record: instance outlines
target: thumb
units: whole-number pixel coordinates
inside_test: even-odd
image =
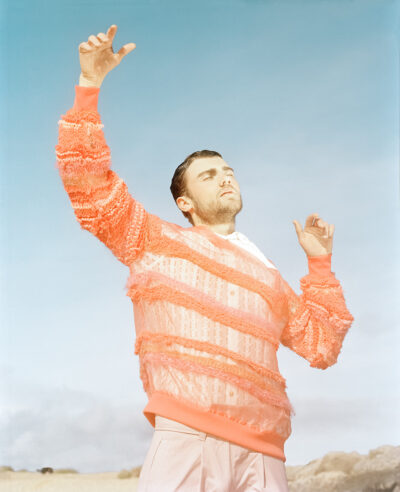
[[[302,227],[300,223],[296,220],[293,220],[292,223],[294,224],[297,235],[299,235],[302,231]]]
[[[123,57],[137,47],[135,43],[129,43],[127,44],[126,44],[119,50],[117,54],[119,58],[119,62],[121,61]]]

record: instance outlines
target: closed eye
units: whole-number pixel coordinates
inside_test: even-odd
[[[204,178],[203,177],[203,181],[213,178],[215,175],[211,176],[208,176]],[[232,173],[227,173],[226,175],[234,177],[234,173],[230,172]]]

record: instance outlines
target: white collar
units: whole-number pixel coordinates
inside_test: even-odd
[[[242,235],[239,231],[235,231],[229,234],[225,235],[218,233],[214,233],[222,237],[227,239],[230,238],[238,238],[242,236]]]

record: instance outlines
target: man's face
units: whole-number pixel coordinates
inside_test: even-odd
[[[180,202],[186,204],[186,211],[190,212],[194,224],[216,224],[230,222],[242,208],[242,200],[239,185],[235,178],[233,170],[222,158],[215,156],[213,157],[204,157],[195,159],[186,170],[185,175],[187,193],[185,196],[185,200]]]

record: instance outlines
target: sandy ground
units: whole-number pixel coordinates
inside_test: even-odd
[[[286,471],[290,492],[358,492],[363,491],[400,492],[400,446],[383,445],[369,451],[365,456],[355,451],[348,452],[334,451],[327,453],[322,457],[315,459],[304,465],[292,466],[286,466]],[[49,474],[43,474],[39,472],[17,471],[12,471],[6,466],[0,466],[0,492],[32,492],[36,491],[55,492],[121,492],[125,491],[136,492],[138,480],[138,467],[118,472],[92,473],[66,473],[69,469],[61,469]],[[129,473],[133,474],[127,478],[119,478],[118,475],[125,476]]]
[[[138,478],[134,477],[123,479],[117,477],[118,472],[96,473],[81,473],[43,474],[36,472],[16,472],[9,471],[0,473],[0,492],[32,492],[36,491],[51,492],[123,492],[127,491],[132,492],[136,492]]]

